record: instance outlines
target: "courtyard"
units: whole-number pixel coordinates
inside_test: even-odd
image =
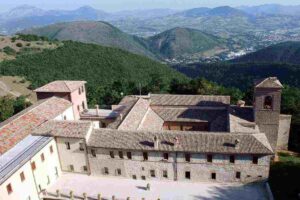
[[[82,199],[83,193],[87,193],[88,199],[97,199],[97,195],[100,194],[103,199],[111,200],[114,195],[116,200],[127,200],[125,199],[130,196],[130,200],[140,200],[143,198],[146,200],[199,200],[220,199],[241,200],[239,199],[248,200],[260,200],[269,199],[265,184],[266,183],[246,184],[248,185],[238,184],[203,183],[183,182],[136,180],[113,177],[98,177],[79,174],[74,174],[64,173],[58,180],[47,189],[48,197],[55,197],[58,188],[62,196],[69,197],[70,191],[74,191],[74,196]],[[147,190],[147,184],[150,183],[150,190]]]

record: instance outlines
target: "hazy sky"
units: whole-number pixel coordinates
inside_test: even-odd
[[[254,5],[276,3],[276,4],[293,5],[300,4],[300,0],[0,0],[0,12],[6,11],[14,7],[25,4],[36,6],[40,8],[47,9],[74,9],[79,7],[83,5],[89,5],[93,7],[107,11],[115,11],[124,10],[141,9],[164,8],[181,9],[206,6],[209,7],[213,7],[225,5],[233,6],[246,5]]]

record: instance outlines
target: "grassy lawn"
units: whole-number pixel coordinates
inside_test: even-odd
[[[275,162],[271,165],[270,178],[269,180],[270,186],[276,200],[299,200],[298,196],[300,192],[300,157],[296,155],[291,155],[287,153],[279,153],[280,162]]]

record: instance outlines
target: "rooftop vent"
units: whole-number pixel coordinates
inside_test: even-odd
[[[239,107],[244,107],[245,105],[245,101],[241,100],[238,100],[237,105]]]
[[[154,135],[154,148],[157,149],[158,149],[159,145],[159,140],[156,135],[155,137]]]
[[[239,149],[240,140],[238,139],[236,139],[235,142],[235,149]]]

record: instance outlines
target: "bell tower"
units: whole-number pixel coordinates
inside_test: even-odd
[[[260,132],[265,133],[270,143],[272,148],[275,153],[277,144],[279,125],[280,115],[281,99],[281,95],[283,87],[279,80],[275,77],[270,77],[256,81],[255,80],[254,97],[254,113],[255,121],[259,128]]]

